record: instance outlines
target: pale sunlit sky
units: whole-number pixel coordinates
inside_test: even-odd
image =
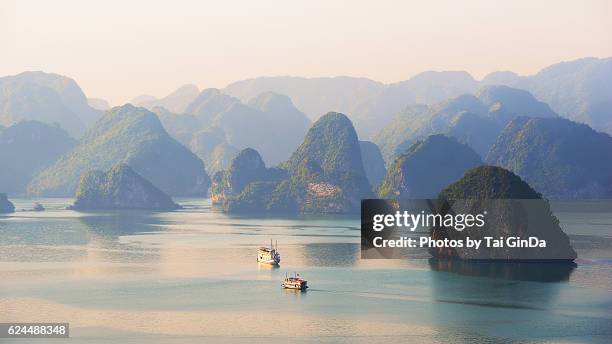
[[[165,95],[184,83],[193,83],[201,88],[225,86],[232,81],[260,76],[292,75],[309,77],[346,75],[366,77],[388,83],[404,80],[424,70],[466,70],[478,79],[494,70],[511,70],[521,74],[531,74],[552,63],[588,56],[605,57],[612,56],[612,1],[516,1],[394,1],[380,0],[360,1],[328,0],[290,1],[242,0],[204,1],[56,0],[52,1],[0,0],[0,75],[14,74],[27,70],[42,70],[66,75],[75,79],[89,97],[101,97],[117,106],[140,94]]]

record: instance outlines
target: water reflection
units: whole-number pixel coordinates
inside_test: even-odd
[[[554,282],[569,281],[570,276],[576,267],[576,264],[572,263],[532,262],[512,262],[490,261],[471,261],[430,258],[428,261],[432,270],[451,272],[468,276],[475,276],[513,280],[544,282]]]
[[[262,271],[275,270],[280,269],[280,267],[279,265],[265,264],[266,263],[257,262],[257,265],[258,271]]]
[[[432,306],[433,317],[441,334],[456,338],[456,343],[473,343],[477,337],[477,342],[496,342],[500,338],[505,338],[510,342],[516,341],[520,342],[529,338],[546,338],[553,330],[547,327],[554,323],[556,327],[555,332],[560,333],[568,329],[558,325],[564,322],[551,311],[560,307],[561,296],[565,283],[539,283],[567,281],[575,266],[568,265],[532,263],[518,263],[484,262],[430,259],[429,264],[432,270],[436,270],[431,275],[432,295],[435,301]],[[441,273],[440,271],[453,273]]]
[[[75,213],[59,209],[36,214],[19,213],[12,218],[0,220],[0,294],[0,321],[47,321],[51,318],[67,319],[75,329],[75,341],[97,341],[81,335],[87,330],[101,340],[148,342],[149,334],[172,335],[159,342],[182,342],[187,335],[231,341],[227,336],[244,336],[244,341],[281,342],[302,334],[304,343],[319,340],[350,343],[395,340],[399,342],[443,342],[487,343],[555,340],[559,338],[583,338],[588,334],[605,339],[611,336],[610,291],[601,287],[610,285],[610,245],[603,241],[589,240],[585,247],[598,247],[598,260],[587,266],[581,260],[579,273],[573,273],[574,266],[546,264],[519,264],[449,261],[430,259],[360,259],[358,219],[310,216],[264,218],[231,216],[213,212],[193,201],[187,210],[167,213],[129,212]],[[280,268],[256,264],[257,247],[268,243],[271,238],[278,241],[282,257]],[[302,273],[312,287],[306,293],[280,289],[283,276],[295,272]],[[99,328],[100,324],[120,333],[109,339]],[[575,231],[583,230],[587,217],[576,220]],[[608,226],[590,226],[590,235],[594,235]],[[575,288],[586,281],[593,282],[593,288]],[[606,218],[597,223],[612,223]],[[138,333],[125,335],[136,328]]]
[[[313,243],[311,244],[302,245],[303,249],[299,252],[302,260],[307,266],[337,267],[340,266],[355,266],[360,257],[360,248],[359,244],[353,243]]]
[[[87,227],[80,225],[72,218],[60,218],[49,220],[45,219],[27,218],[8,218],[0,222],[0,245],[4,246],[15,245],[47,245],[51,246],[68,245],[82,245],[88,242]]]
[[[165,224],[162,220],[153,216],[151,212],[137,211],[116,211],[111,213],[99,213],[87,214],[87,216],[79,217],[79,221],[86,225],[90,231],[101,236],[108,237],[117,237],[123,235],[128,235],[143,232],[156,232],[160,231],[164,228],[158,225]]]
[[[100,263],[140,263],[156,261],[159,259],[159,253],[157,249],[153,248],[146,248],[133,245],[127,245],[122,243],[117,239],[121,236],[147,232],[156,232],[161,231],[164,227],[152,225],[155,221],[150,212],[127,212],[115,211],[117,212],[99,213],[89,213],[84,216],[78,218],[78,221],[87,228],[89,240],[85,248],[87,252],[87,261],[93,265]]]

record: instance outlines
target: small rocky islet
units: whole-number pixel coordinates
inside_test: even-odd
[[[106,171],[93,170],[82,176],[76,192],[74,204],[69,208],[75,210],[99,210],[122,209],[163,210],[173,210],[181,208],[170,197],[132,169],[129,165],[119,164]]]
[[[0,193],[0,213],[10,213],[14,212],[15,208],[12,202],[9,201],[6,194],[4,193]]]
[[[321,117],[309,130],[303,142],[287,161],[274,168],[266,168],[259,154],[253,149],[243,150],[232,162],[230,168],[217,174],[213,179],[211,194],[214,203],[220,205],[225,212],[304,213],[355,213],[359,211],[361,199],[369,197],[373,194],[362,163],[360,143],[350,120],[343,114],[331,112]]]
[[[442,190],[438,198],[449,213],[486,214],[486,224],[483,228],[471,227],[461,231],[440,227],[432,227],[430,235],[433,240],[457,240],[464,241],[468,238],[482,240],[488,237],[505,240],[512,238],[526,239],[532,237],[546,241],[545,247],[492,247],[476,249],[472,247],[435,247],[428,249],[433,257],[470,260],[521,261],[571,262],[578,256],[570,243],[569,237],[563,231],[558,220],[552,212],[548,201],[544,198],[517,175],[500,167],[490,166],[480,166],[467,172],[464,177]]]

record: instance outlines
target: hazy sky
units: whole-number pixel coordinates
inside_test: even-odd
[[[385,82],[401,81],[424,70],[466,70],[479,79],[493,70],[512,70],[521,74],[530,74],[551,63],[587,56],[612,57],[612,1],[489,1],[394,1],[380,0],[360,1],[318,0],[298,1],[282,0],[152,1],[106,0],[100,1],[66,0],[40,1],[18,0],[0,0],[0,75],[15,74],[25,70],[42,70],[74,77],[89,97],[103,97],[116,106],[140,94],[165,95],[182,84],[193,83],[201,88],[225,86],[232,81],[260,76],[292,75],[299,76],[329,76],[346,75],[367,77]]]

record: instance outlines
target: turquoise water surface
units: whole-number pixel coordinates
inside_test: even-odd
[[[178,199],[185,209],[174,212],[112,212],[80,213],[63,209],[73,200],[67,199],[13,200],[18,210],[31,208],[36,200],[48,209],[43,212],[20,211],[0,218],[0,322],[70,322],[71,340],[28,340],[34,342],[104,343],[250,343],[313,342],[336,343],[438,343],[588,342],[612,343],[612,210],[605,203],[594,212],[591,206],[561,205],[556,213],[579,255],[576,267],[547,264],[477,264],[437,262],[422,254],[406,260],[360,260],[359,217],[342,216],[252,217],[225,215],[211,208],[209,200]],[[282,257],[280,268],[257,265],[256,248],[268,243],[277,240]],[[302,293],[280,289],[282,277],[299,271],[309,281],[310,289]],[[0,339],[4,342],[24,343],[20,340]]]

